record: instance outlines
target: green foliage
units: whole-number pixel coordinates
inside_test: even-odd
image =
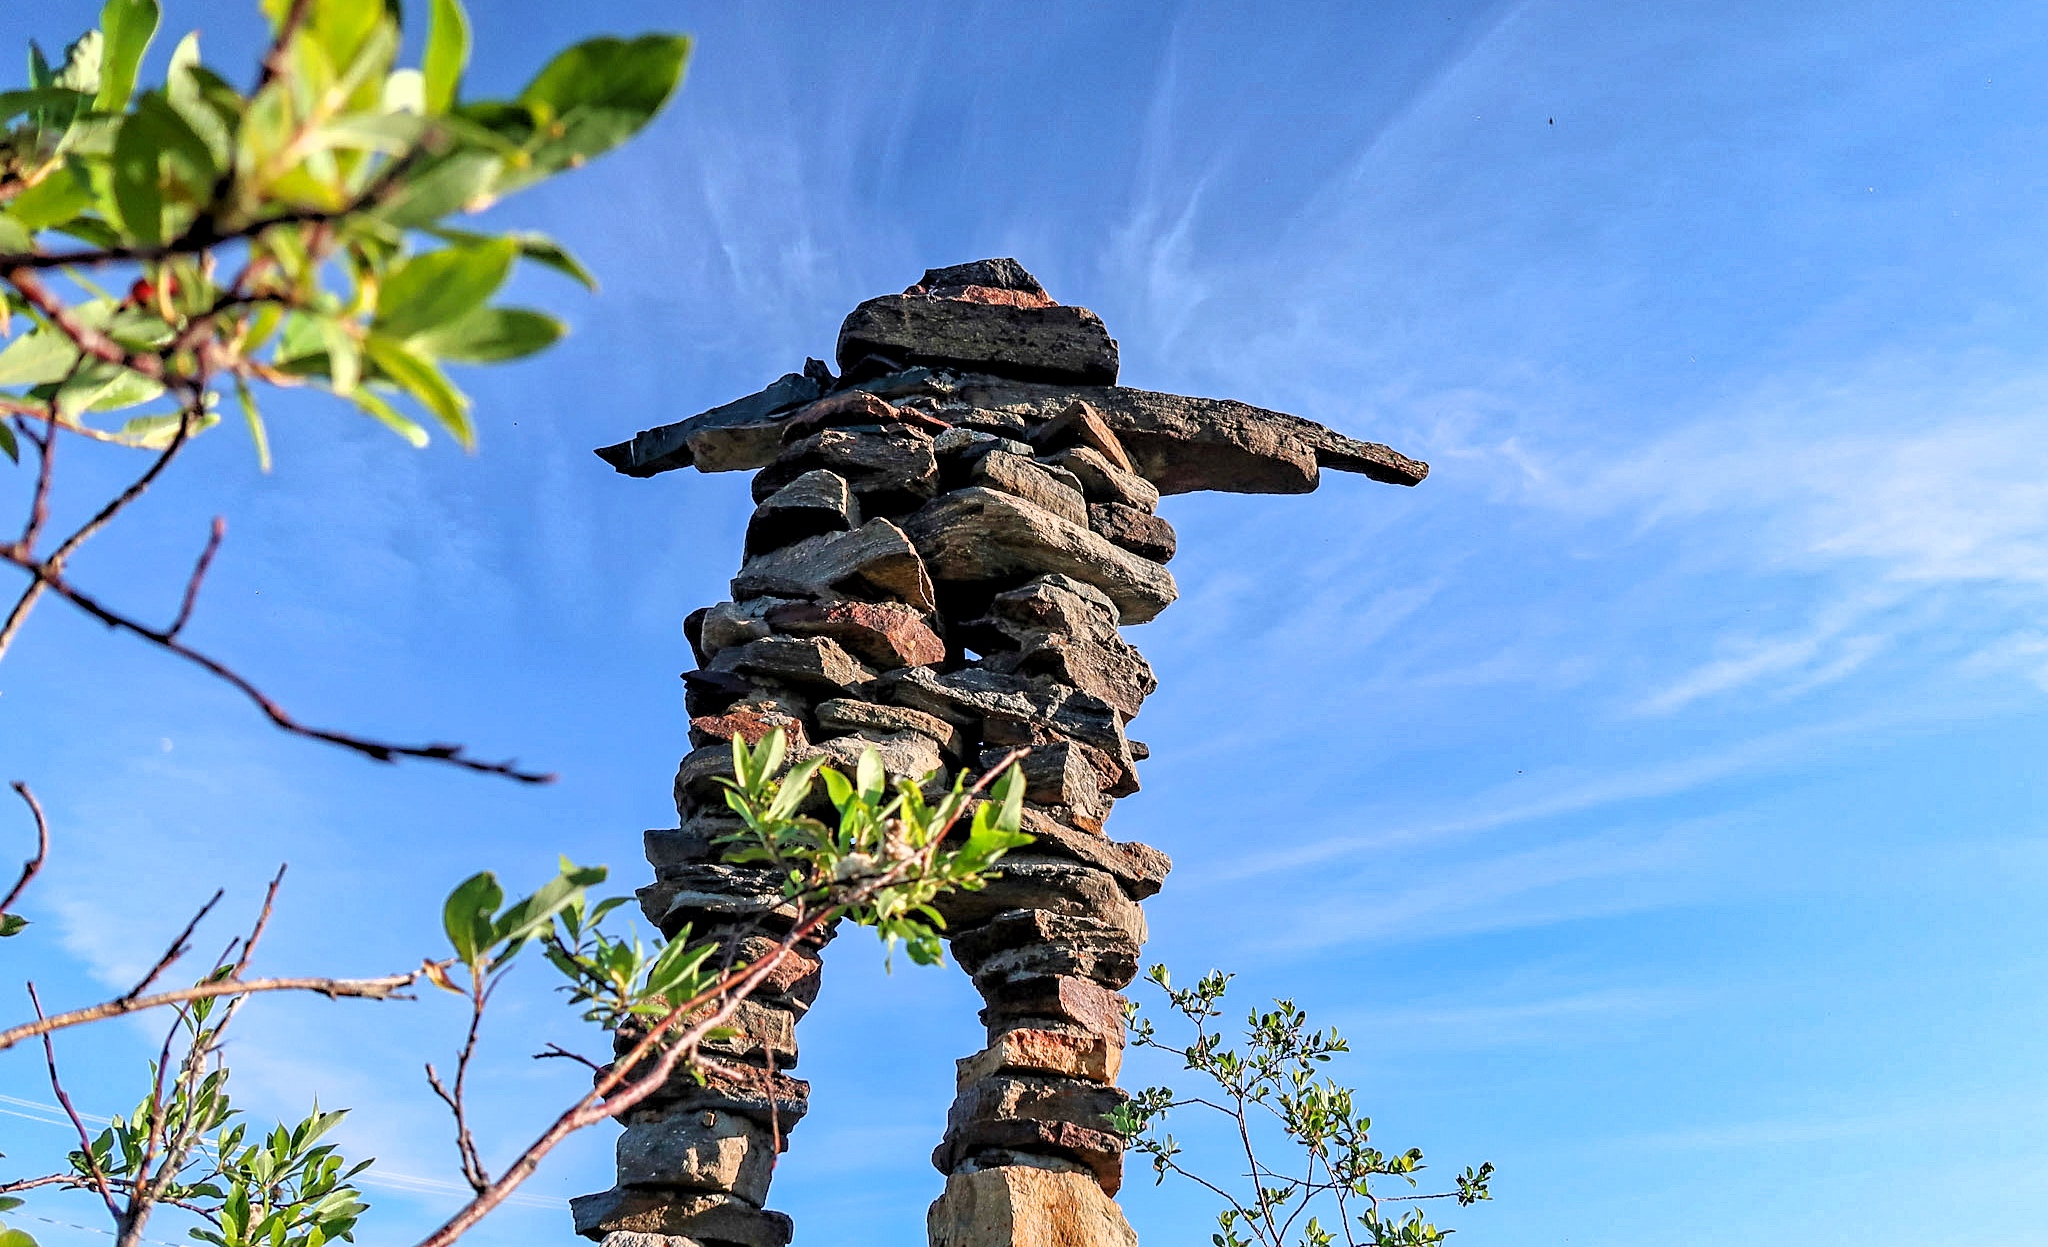
[[[37,51],[27,89],[0,93],[0,270],[12,284],[0,314],[0,410],[52,412],[62,424],[143,446],[163,446],[210,426],[215,389],[232,383],[263,462],[268,445],[250,382],[318,386],[419,445],[434,423],[468,447],[476,440],[467,400],[444,366],[504,362],[542,351],[564,333],[560,322],[538,310],[491,304],[518,261],[532,261],[591,284],[588,273],[555,242],[537,234],[450,229],[448,222],[612,150],[648,125],[677,90],[691,45],[679,35],[594,39],[561,51],[512,99],[462,99],[471,34],[461,0],[425,0],[426,37],[420,66],[399,66],[401,6],[393,0],[315,0],[305,23],[285,30],[286,3],[264,0],[278,40],[257,85],[246,91],[203,62],[196,33],[179,41],[161,86],[139,87],[136,68],[159,28],[158,0],[107,0],[99,29],[79,38],[54,70]],[[135,279],[124,294],[85,280],[86,268],[132,264]],[[87,417],[162,400],[172,406],[108,429]],[[53,255],[72,260],[69,289],[43,284]],[[76,331],[101,330],[123,359]],[[12,429],[0,437],[0,452],[19,457]]]
[[[1462,1207],[1490,1198],[1491,1162],[1458,1174],[1454,1193],[1387,1195],[1373,1189],[1374,1178],[1399,1178],[1412,1192],[1424,1167],[1421,1149],[1387,1152],[1371,1145],[1371,1119],[1359,1113],[1353,1090],[1321,1075],[1322,1068],[1350,1047],[1335,1029],[1311,1030],[1305,1012],[1283,998],[1269,1011],[1252,1010],[1246,1017],[1243,1050],[1228,1048],[1210,1026],[1224,1015],[1222,1004],[1231,976],[1211,970],[1193,988],[1175,988],[1165,966],[1153,965],[1148,974],[1193,1033],[1183,1047],[1160,1040],[1154,1022],[1132,1007],[1129,1032],[1133,1046],[1171,1053],[1207,1084],[1200,1094],[1182,1097],[1163,1085],[1145,1088],[1112,1114],[1112,1123],[1127,1139],[1132,1150],[1150,1156],[1159,1182],[1172,1173],[1195,1182],[1224,1199],[1214,1247],[1330,1247],[1341,1240],[1348,1247],[1439,1247],[1452,1231],[1432,1224],[1414,1202],[1454,1197]],[[1180,1143],[1161,1127],[1171,1111],[1189,1106],[1228,1118],[1245,1155],[1249,1188],[1235,1192],[1184,1167]],[[1256,1142],[1276,1131],[1291,1154],[1286,1173],[1259,1156]],[[1317,1209],[1335,1210],[1334,1229],[1324,1226]]]
[[[131,1115],[118,1116],[83,1149],[67,1157],[75,1185],[91,1189],[99,1174],[119,1193],[148,1192],[152,1201],[177,1204],[201,1216],[203,1224],[191,1230],[191,1237],[218,1247],[316,1247],[333,1240],[353,1241],[355,1224],[368,1207],[351,1181],[370,1166],[368,1160],[348,1167],[334,1145],[320,1140],[347,1115],[345,1110],[323,1112],[317,1107],[295,1126],[280,1125],[252,1139],[228,1095],[229,1070],[217,1061],[208,1063],[235,1005],[215,999],[192,1002],[180,1023],[186,1039],[185,1057],[173,1069],[151,1064],[151,1089]]]
[[[787,751],[783,732],[775,728],[750,749],[741,739],[733,741],[735,780],[726,781],[728,805],[741,816],[746,828],[726,841],[726,861],[771,865],[783,873],[786,896],[815,905],[837,900],[849,921],[875,928],[889,949],[901,942],[914,962],[929,965],[942,961],[944,921],[930,903],[943,891],[981,889],[990,868],[1010,849],[1031,841],[1020,829],[1024,783],[1014,765],[994,780],[990,801],[975,802],[962,775],[934,804],[917,782],[904,777],[890,786],[876,750],[864,749],[852,779],[814,758],[799,763],[777,781]],[[804,813],[820,779],[838,818],[828,823]]]

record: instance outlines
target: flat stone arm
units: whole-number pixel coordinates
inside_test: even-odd
[[[1294,494],[1314,491],[1322,468],[1362,474],[1381,482],[1413,486],[1426,477],[1429,466],[1380,444],[1351,439],[1313,421],[1233,400],[1184,396],[1116,386],[1045,384],[971,373],[959,374],[914,367],[850,387],[877,393],[898,404],[924,396],[942,420],[950,407],[1018,416],[1020,433],[1057,415],[1076,399],[1089,403],[1124,443],[1137,470],[1165,495],[1206,490],[1235,493]],[[705,472],[757,470],[771,462],[781,449],[784,424],[823,395],[821,383],[809,376],[791,373],[761,392],[595,452],[622,474],[642,477],[692,465]]]

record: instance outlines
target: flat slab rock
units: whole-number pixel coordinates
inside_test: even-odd
[[[836,356],[843,371],[874,354],[902,363],[951,367],[1021,378],[1098,385],[1114,384],[1118,370],[1118,349],[1098,316],[1085,308],[1058,305],[1032,306],[913,295],[892,295],[864,301],[842,322]]]
[[[1201,491],[1289,494],[1312,492],[1322,469],[1361,474],[1381,482],[1412,486],[1426,478],[1429,467],[1382,444],[1353,439],[1310,420],[1235,400],[1177,395],[1109,385],[1049,384],[975,373],[951,379],[925,372],[907,384],[938,397],[937,416],[958,424],[972,410],[984,422],[1006,416],[1021,432],[1056,418],[1076,399],[1088,403],[1115,434],[1140,475],[1163,495]],[[773,462],[782,449],[779,420],[796,410],[797,401],[774,411],[771,390],[679,423],[643,432],[631,441],[598,452],[622,472],[644,476],[691,465],[707,472],[760,469]]]
[[[1178,597],[1177,583],[1166,568],[1125,551],[1089,529],[1009,494],[977,486],[943,495],[904,520],[902,529],[914,544],[933,580],[970,583],[1021,578],[1053,573],[1067,575],[1098,588],[1112,600],[1126,623],[1148,622]]]

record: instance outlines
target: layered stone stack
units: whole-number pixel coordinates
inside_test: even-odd
[[[1030,846],[1009,856],[992,886],[945,902],[952,951],[984,997],[988,1047],[959,1063],[957,1096],[933,1160],[948,1182],[928,1218],[933,1247],[1134,1244],[1116,1203],[1123,1147],[1105,1117],[1118,1104],[1124,999],[1146,932],[1140,902],[1159,890],[1170,864],[1162,852],[1104,834],[1113,801],[1136,791],[1145,748],[1126,732],[1157,680],[1119,628],[1151,619],[1175,598],[1173,529],[1154,513],[1162,491],[1305,492],[1325,465],[1412,485],[1427,467],[1296,418],[1223,400],[1192,399],[1116,387],[1117,347],[1093,312],[1056,304],[1015,261],[994,260],[931,271],[905,294],[865,302],[845,320],[837,350],[838,376],[817,360],[758,394],[598,452],[632,476],[681,467],[757,471],[743,561],[728,600],[690,615],[685,627],[699,666],[684,676],[693,745],[674,781],[680,826],[645,835],[656,881],[639,894],[648,917],[671,935],[685,925],[748,960],[790,928],[771,872],[721,863],[713,840],[734,824],[715,778],[730,773],[730,741],[784,729],[794,761],[821,754],[845,770],[874,747],[891,773],[942,785],[992,768],[1023,746]],[[783,1247],[791,1223],[764,1206],[775,1155],[807,1108],[793,1028],[817,993],[821,964],[814,946],[744,1007],[737,1037],[717,1052],[745,1076],[703,1087],[680,1082],[631,1112],[618,1146],[619,1186],[575,1201],[578,1231],[590,1237],[663,1236],[637,1247]]]

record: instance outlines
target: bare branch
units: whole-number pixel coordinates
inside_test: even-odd
[[[583,1065],[597,1073],[604,1073],[604,1066],[581,1054],[566,1049],[555,1043],[549,1043],[543,1051],[532,1054],[532,1059],[538,1060],[551,1059],[567,1059]]]
[[[224,517],[217,515],[213,521],[208,542],[197,560],[186,587],[180,609],[175,619],[166,631],[168,637],[176,637],[188,622],[194,608],[200,587],[224,538],[226,525]]]
[[[404,745],[311,727],[300,722],[247,679],[218,660],[193,649],[163,629],[153,628],[113,611],[76,588],[42,564],[28,563],[0,550],[0,558],[16,564],[37,578],[37,582],[113,629],[128,632],[178,656],[230,684],[252,701],[274,725],[289,733],[344,748],[384,763],[410,758],[443,763],[480,773],[499,775],[526,783],[552,783],[556,777],[552,772],[532,772],[519,769],[516,761],[488,762],[467,757],[463,746],[443,743]]]
[[[68,557],[149,489],[182,449],[190,437],[195,415],[188,409],[171,441],[135,480],[64,541],[48,558],[37,561],[27,548],[0,553],[35,577],[15,604],[4,624],[0,624],[0,659],[4,659],[13,640],[48,584],[49,578],[59,576]]]
[[[271,44],[264,54],[257,91],[283,78],[290,69],[290,43],[309,18],[312,7],[311,0],[295,0],[281,21]]]
[[[76,1130],[88,1173],[110,1213],[118,1223],[121,1214],[110,1185],[93,1152],[90,1134],[61,1083],[52,1040],[46,1030],[42,1035],[49,1079],[55,1095]],[[34,984],[29,982],[26,988],[39,1022],[45,1019]]]
[[[59,1030],[154,1008],[182,1004],[196,1000],[271,992],[304,992],[332,998],[410,999],[400,993],[419,979],[421,970],[367,979],[308,977],[287,977],[245,980],[236,978],[221,979],[129,1000],[119,999],[47,1017],[38,1014],[38,1020],[0,1031],[0,1052],[23,1040]]]
[[[7,914],[45,864],[49,849],[49,833],[47,821],[39,802],[25,782],[13,781],[10,786],[27,803],[37,829],[37,848],[34,856],[25,862],[20,877],[0,903],[0,915]]]
[[[189,950],[189,940],[199,924],[224,895],[224,889],[217,889],[213,895],[198,911],[155,964],[121,1000],[131,1001],[141,996],[144,990]]]

